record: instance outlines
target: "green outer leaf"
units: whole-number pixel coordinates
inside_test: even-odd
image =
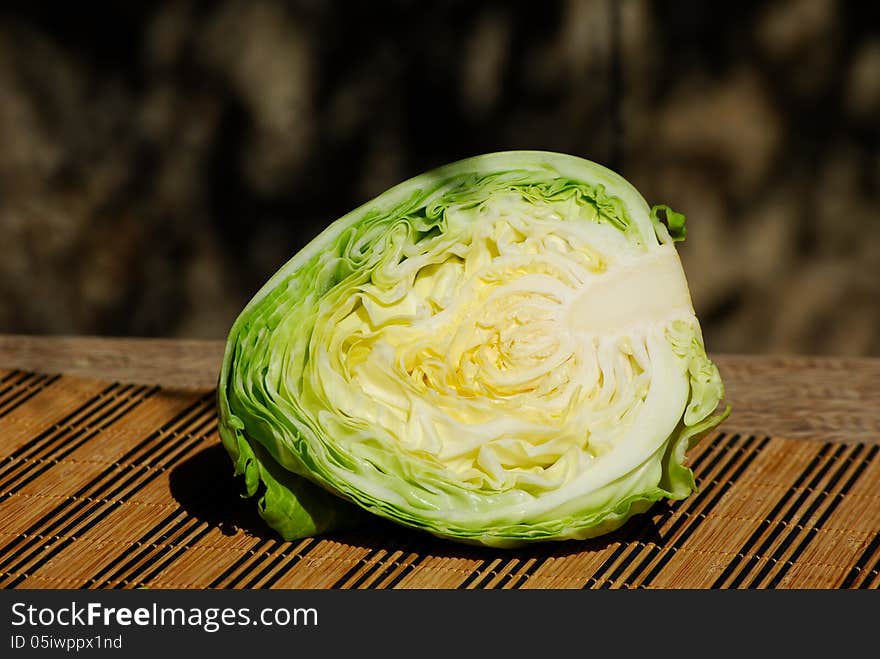
[[[228,452],[233,456],[235,475],[243,475],[245,483],[245,496],[251,497],[257,494],[263,484],[262,492],[258,502],[258,512],[265,521],[285,539],[290,540],[356,526],[364,522],[366,517],[362,510],[342,500],[337,496],[284,469],[258,443],[250,444],[234,421],[221,426],[221,438]]]
[[[656,205],[651,208],[650,215],[652,221],[658,234],[662,239],[668,237],[671,241],[676,242],[684,241],[687,235],[686,226],[686,215],[672,210],[668,205]],[[658,213],[662,211],[666,220],[665,224],[660,218]]]

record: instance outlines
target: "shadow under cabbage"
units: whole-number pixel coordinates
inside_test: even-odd
[[[230,536],[242,532],[263,539],[274,539],[278,536],[267,526],[257,512],[255,500],[242,497],[243,485],[239,479],[232,477],[232,466],[229,456],[219,443],[206,448],[191,456],[173,468],[169,477],[171,495],[178,504],[191,515],[217,528],[225,535]]]
[[[468,545],[435,537],[425,532],[404,527],[376,517],[357,528],[325,534],[326,539],[355,547],[392,552],[400,551],[438,557],[483,560],[496,557],[526,561],[532,558],[564,557],[576,553],[602,550],[614,544],[627,544],[633,542],[663,544],[657,524],[666,506],[659,502],[652,511],[636,516],[615,532],[597,538],[581,541],[554,541],[537,543],[510,550]],[[258,516],[256,498],[242,498],[243,484],[241,479],[232,477],[230,460],[222,445],[216,444],[200,451],[175,467],[170,474],[171,495],[189,514],[217,528],[225,535],[245,534],[263,539],[279,539],[278,535]]]

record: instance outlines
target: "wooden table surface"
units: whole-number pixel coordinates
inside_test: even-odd
[[[794,439],[880,443],[880,358],[866,358],[771,355],[711,355],[721,371],[732,413],[724,425],[727,431],[748,434],[766,434]],[[215,386],[224,345],[224,341],[200,340],[0,335],[0,368],[67,374],[130,383],[207,391]]]

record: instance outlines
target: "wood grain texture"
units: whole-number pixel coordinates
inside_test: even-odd
[[[168,388],[205,390],[216,385],[224,347],[223,341],[166,339],[10,335],[0,335],[0,368],[17,369],[42,373],[61,373],[89,378],[140,384],[158,385]]]
[[[812,356],[712,355],[722,374],[732,412],[724,427],[732,432],[775,435],[795,439],[880,442],[880,358],[839,358]],[[111,381],[206,391],[215,386],[224,348],[223,341],[160,339],[0,335],[0,368],[25,370],[48,374],[61,373]]]

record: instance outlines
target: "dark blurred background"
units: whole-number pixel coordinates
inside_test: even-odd
[[[131,335],[222,338],[240,309],[267,278],[326,224],[397,182],[448,161],[490,151],[525,148],[559,150],[603,162],[628,177],[652,203],[667,203],[689,217],[689,238],[680,249],[710,351],[880,355],[880,17],[877,3],[812,0],[741,2],[586,0],[527,2],[339,2],[258,0],[250,2],[5,3],[0,14],[0,333]]]

